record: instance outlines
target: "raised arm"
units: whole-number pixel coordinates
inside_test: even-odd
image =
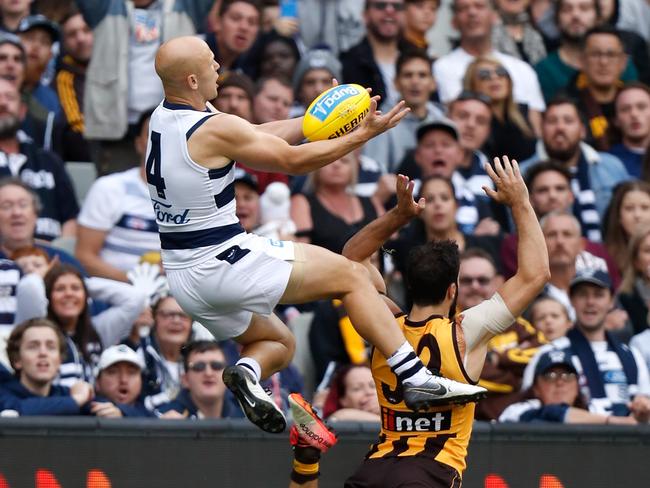
[[[407,224],[424,209],[424,198],[417,202],[413,200],[413,190],[414,184],[406,176],[398,175],[396,183],[396,193],[398,202],[396,206],[365,226],[350,239],[345,245],[342,254],[349,259],[363,264],[370,274],[371,279],[376,289],[382,294],[386,294],[386,286],[383,278],[375,266],[370,262],[370,258],[394,233]],[[398,311],[397,306],[385,298],[394,313]]]
[[[342,254],[353,261],[362,262],[368,259],[397,231],[406,225],[424,209],[425,204],[423,198],[418,202],[413,201],[413,192],[414,182],[404,175],[398,175],[396,182],[397,205],[387,212],[365,226],[346,242]]]
[[[358,128],[349,134],[335,139],[312,142],[298,146],[292,146],[281,138],[257,129],[246,121],[235,116],[221,113],[212,117],[198,129],[190,139],[188,143],[190,154],[194,160],[210,168],[224,166],[227,162],[223,157],[241,162],[249,167],[263,171],[278,172],[289,174],[304,174],[324,166],[329,163],[360,147],[369,139],[397,125],[408,112],[402,101],[385,114],[377,111],[377,97],[372,97],[369,114]]]
[[[495,183],[496,191],[484,187],[484,191],[497,202],[510,206],[518,234],[518,268],[516,274],[503,284],[498,291],[512,315],[516,317],[521,314],[541,291],[550,278],[549,257],[544,237],[535,213],[529,200],[528,192],[516,161],[511,162],[505,156],[502,163],[496,158],[494,168],[486,164],[486,171]]]
[[[494,169],[486,163],[486,171],[495,184],[496,191],[483,186],[485,192],[494,200],[511,208],[518,233],[518,268],[516,274],[502,285],[491,298],[463,312],[462,335],[465,367],[471,378],[478,380],[483,368],[489,340],[496,335],[505,331],[524,310],[543,288],[550,277],[548,254],[544,238],[536,216],[529,201],[527,189],[522,178],[516,160],[511,163],[505,155],[501,160],[495,158]]]

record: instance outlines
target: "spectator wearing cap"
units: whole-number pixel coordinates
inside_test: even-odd
[[[592,249],[586,250],[586,241],[581,235],[581,228],[579,220],[567,210],[560,210],[550,212],[540,219],[540,223],[549,253],[551,277],[545,288],[545,293],[560,301],[568,309],[571,320],[575,320],[575,312],[570,302],[569,290],[571,281],[577,273],[585,269],[598,269],[604,272],[608,272],[608,264],[602,257],[596,256]]]
[[[646,85],[639,83],[630,83],[621,88],[615,100],[615,114],[614,123],[621,134],[621,142],[612,146],[607,152],[619,158],[623,163],[630,176],[637,178],[642,178],[643,159],[650,144],[650,88]]]
[[[142,387],[142,375],[143,363],[141,357],[127,345],[122,344],[109,347],[101,355],[97,367],[98,371],[95,382],[95,396],[90,404],[90,413],[98,417],[114,418],[125,417],[149,417],[154,416],[145,407],[140,398]]]
[[[175,400],[157,408],[156,413],[163,418],[188,418],[192,419],[242,417],[243,415],[240,409],[236,407],[222,380],[222,373],[226,365],[226,358],[219,345],[213,341],[195,341],[188,344],[183,350],[183,358],[184,372],[182,376],[182,382],[183,388]]]
[[[155,209],[152,205],[145,177],[145,159],[151,110],[143,114],[138,124],[138,134],[134,141],[135,149],[139,156],[140,162],[139,167],[101,177],[96,180],[90,188],[80,212],[75,253],[90,275],[127,282],[127,272],[139,264],[142,255],[151,251],[160,251],[160,243],[157,226],[155,222]]]
[[[290,116],[295,117],[302,116],[313,100],[317,98],[322,92],[331,87],[333,78],[340,80],[342,79],[342,69],[340,61],[327,49],[314,49],[305,54],[296,67],[293,77],[292,83],[295,97],[296,105],[291,109]]]
[[[220,5],[214,26],[214,32],[207,35],[206,42],[214,54],[216,61],[220,64],[219,73],[238,70],[244,68],[247,56],[254,44],[260,31],[262,14],[261,3],[257,0],[223,0]]]
[[[380,104],[384,107],[390,107],[398,101],[398,94],[393,82],[396,72],[396,63],[400,53],[405,49],[405,45],[400,42],[405,22],[405,0],[391,0],[387,1],[365,0],[363,16],[366,28],[366,36],[355,46],[340,55],[343,71],[343,82],[348,83],[356,83],[372,89],[372,94],[381,97]]]
[[[396,63],[394,84],[410,111],[397,126],[368,141],[363,150],[363,154],[373,159],[379,163],[384,173],[395,173],[407,152],[414,150],[417,143],[415,134],[420,124],[442,117],[444,114],[441,108],[430,100],[435,91],[435,83],[431,69],[431,60],[424,51],[407,51],[399,56]],[[393,176],[392,181],[386,181],[384,186],[394,191],[395,183]]]
[[[139,159],[133,148],[133,141],[136,135],[137,123],[143,113],[159,103],[163,97],[162,85],[154,70],[154,60],[157,49],[164,42],[175,37],[198,34],[202,29],[207,15],[214,2],[209,0],[77,0],[77,5],[94,36],[93,51],[87,71],[83,108],[86,139],[98,141],[98,148],[94,158],[100,174],[133,167]]]
[[[12,177],[20,179],[37,193],[42,205],[40,209],[35,237],[49,241],[61,236],[74,236],[76,232],[76,219],[79,208],[74,193],[72,183],[59,156],[53,152],[41,148],[19,130],[26,110],[17,88],[9,81],[0,79],[0,106],[2,110],[0,117],[3,127],[0,133],[0,149],[3,154],[0,160],[0,178]]]
[[[59,372],[59,368],[66,349],[64,336],[55,324],[45,319],[31,319],[16,326],[9,337],[6,351],[15,374],[14,380],[0,384],[0,410],[11,410],[20,416],[35,415],[79,415],[82,409],[93,397],[92,385],[81,381],[76,383],[69,388],[53,383]]]
[[[213,105],[220,111],[226,113],[238,116],[252,123],[253,121],[253,101],[255,94],[255,86],[251,79],[245,74],[231,71],[220,76],[219,81],[219,93],[217,98],[212,101]]]
[[[0,2],[0,17],[1,21],[0,26],[0,31],[15,33],[18,29],[21,20],[26,17],[29,16],[32,10],[32,4],[33,0],[16,0],[18,1]]]
[[[578,382],[578,373],[569,354],[561,350],[554,350],[540,357],[535,367],[533,384],[526,394],[526,400],[508,406],[499,417],[499,422],[548,422],[572,424],[595,424],[634,425],[638,423],[633,415],[624,416],[608,415],[600,413],[592,413],[589,409],[588,405],[580,391],[580,386]]]
[[[58,61],[55,79],[55,86],[63,111],[63,121],[65,125],[62,144],[62,156],[65,161],[91,161],[91,156],[88,143],[83,136],[85,129],[83,114],[83,102],[87,68],[91,57],[93,46],[93,33],[77,9],[72,9],[61,21],[61,32],[62,56]]]
[[[638,351],[625,345],[606,329],[605,319],[613,304],[610,278],[606,272],[592,269],[582,269],[571,281],[569,294],[576,316],[574,326],[566,335],[541,348],[538,353],[531,361],[525,371],[522,388],[527,389],[533,385],[539,363],[545,365],[554,354],[563,353],[569,358],[578,375],[578,384],[591,412],[624,417],[631,415],[639,422],[647,422],[650,417],[650,379],[647,366]]]
[[[438,176],[451,181],[458,206],[456,221],[461,232],[466,234],[491,235],[497,234],[498,230],[493,224],[492,214],[487,197],[479,197],[472,190],[465,179],[458,170],[464,157],[464,150],[460,142],[460,137],[458,129],[454,122],[445,117],[421,124],[416,133],[417,145],[412,157],[407,155],[397,173],[406,175],[413,179],[425,180],[432,176]],[[419,192],[419,183],[416,182],[415,193]]]
[[[27,103],[31,105],[30,99],[32,99],[57,118],[62,111],[56,91],[44,82],[44,75],[53,55],[52,47],[59,39],[60,32],[58,26],[43,15],[32,15],[22,19],[18,27],[18,34],[25,49],[26,57],[26,67],[23,91],[29,95]],[[30,111],[34,112],[34,108],[30,107]]]

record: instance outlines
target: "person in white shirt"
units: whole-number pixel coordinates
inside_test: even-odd
[[[455,0],[453,4],[453,26],[459,30],[461,35],[459,47],[436,61],[433,67],[438,89],[440,100],[445,103],[457,98],[462,89],[462,80],[467,67],[477,56],[490,55],[498,59],[507,70],[513,82],[513,93],[515,102],[527,104],[532,112],[543,112],[546,108],[537,76],[530,65],[518,59],[494,50],[491,38],[493,26],[497,18],[497,14],[489,0]]]
[[[92,186],[79,214],[77,240],[75,252],[77,257],[91,275],[127,282],[127,271],[139,264],[142,255],[151,251],[160,251],[160,241],[148,190],[144,177],[145,157],[149,123],[152,109],[144,114],[139,121],[135,147],[140,157],[140,166],[99,178]]]

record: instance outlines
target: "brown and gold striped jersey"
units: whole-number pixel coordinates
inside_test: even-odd
[[[461,474],[467,465],[465,460],[473,422],[475,404],[439,406],[426,411],[414,412],[408,409],[403,401],[402,388],[383,356],[378,351],[373,350],[371,364],[381,409],[381,432],[379,442],[375,444],[367,455],[367,459],[414,456],[428,457],[452,467]],[[456,338],[456,325],[447,318],[439,315],[432,316],[421,322],[412,322],[404,315],[397,318],[398,324],[424,365],[431,371],[456,381],[474,384],[465,371]]]

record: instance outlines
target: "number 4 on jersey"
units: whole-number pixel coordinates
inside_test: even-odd
[[[151,149],[146,162],[146,175],[147,181],[150,185],[155,186],[159,198],[165,199],[165,190],[166,188],[164,179],[161,175],[161,164],[160,133],[152,131],[151,136]]]

